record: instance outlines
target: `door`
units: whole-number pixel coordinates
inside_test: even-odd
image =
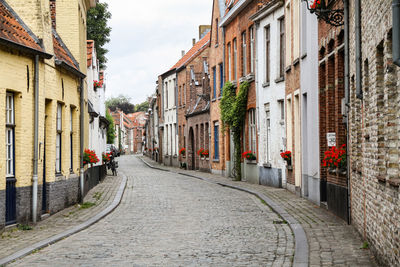
[[[47,207],[47,199],[46,180],[46,127],[47,115],[45,116],[44,133],[44,145],[43,164],[43,173],[42,192],[42,213],[46,213]]]
[[[195,157],[196,159],[195,154],[196,149],[195,144],[194,133],[193,128],[190,128],[189,133],[189,148],[188,153],[189,151],[188,157],[189,155],[188,162],[188,169],[193,170],[195,170],[195,164],[196,162]]]

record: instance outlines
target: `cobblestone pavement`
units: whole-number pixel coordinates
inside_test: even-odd
[[[301,224],[306,233],[310,249],[309,262],[310,266],[377,266],[375,260],[368,249],[361,249],[363,241],[354,227],[346,223],[326,210],[321,208],[305,199],[299,197],[285,189],[281,189],[242,182],[237,182],[221,176],[203,172],[183,170],[171,167],[162,166],[146,157],[142,157],[142,159],[154,166],[176,172],[185,173],[206,178],[212,181],[234,185],[260,192],[267,196],[282,207]]]
[[[150,169],[135,156],[125,156],[120,159],[120,170],[129,178],[121,204],[110,215],[91,227],[66,239],[11,264],[13,266],[291,266],[294,252],[294,240],[290,227],[281,220],[279,216],[257,198],[249,194],[173,173]]]
[[[69,229],[86,221],[107,207],[113,201],[119,186],[122,180],[122,178],[118,176],[107,176],[103,181],[91,190],[89,192],[85,197],[84,202],[90,202],[96,204],[88,208],[84,208],[79,205],[72,206],[57,213],[44,220],[37,223],[32,230],[20,230],[16,227],[7,230],[2,233],[0,237],[0,258],[3,258],[12,254],[15,252],[25,248],[50,237],[61,233],[68,229]]]

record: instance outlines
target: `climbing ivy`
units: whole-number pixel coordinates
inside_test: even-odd
[[[229,126],[229,128],[232,132],[233,136],[234,149],[235,165],[236,179],[239,180],[241,179],[241,137],[243,134],[243,129],[247,108],[247,100],[249,85],[247,81],[240,84],[239,92],[236,96],[235,86],[231,82],[227,82],[224,86],[223,91],[223,95],[220,104],[221,116],[222,124],[222,130],[224,134]]]

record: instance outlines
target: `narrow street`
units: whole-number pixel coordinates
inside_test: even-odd
[[[93,226],[79,233],[13,263],[9,266],[211,266],[291,266],[294,249],[294,241],[290,227],[282,222],[280,218],[258,199],[246,193],[187,177],[148,168],[136,156],[124,156],[119,159],[119,171],[127,176],[128,181],[121,204],[114,212]]]

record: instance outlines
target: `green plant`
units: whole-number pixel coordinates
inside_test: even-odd
[[[79,209],[82,210],[80,209],[85,209],[90,208],[96,205],[95,203],[89,202],[84,202],[84,203],[80,205]]]
[[[97,199],[95,200],[98,201],[99,201],[103,193],[101,192],[95,192],[93,196],[93,198]]]
[[[361,249],[368,249],[369,247],[369,243],[366,241],[365,240],[360,248]]]
[[[233,136],[234,150],[234,157],[236,177],[237,180],[241,180],[241,138],[243,134],[243,128],[245,120],[247,109],[247,100],[249,87],[249,83],[246,81],[242,83],[241,82],[238,94],[236,96],[236,91],[235,87],[231,82],[227,82],[224,86],[223,91],[223,95],[220,103],[221,115],[223,134],[224,134],[228,126],[231,131]]]
[[[114,143],[115,135],[114,121],[113,118],[108,109],[106,109],[106,118],[109,122],[109,124],[107,130],[107,142],[108,144],[112,144]]]
[[[31,226],[23,224],[17,224],[18,231],[19,230],[24,231],[28,231],[33,229]]]

